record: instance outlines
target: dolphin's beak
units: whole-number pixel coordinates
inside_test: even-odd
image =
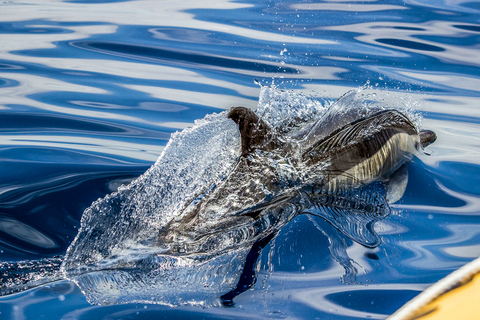
[[[430,130],[423,130],[419,132],[419,135],[422,148],[424,148],[429,145],[436,141],[437,138],[436,133]]]

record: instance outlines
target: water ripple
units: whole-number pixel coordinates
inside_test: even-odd
[[[385,44],[402,48],[418,50],[423,51],[434,51],[439,52],[444,51],[446,50],[441,47],[440,47],[416,41],[406,40],[397,39],[385,38],[380,38],[375,40],[380,43]]]

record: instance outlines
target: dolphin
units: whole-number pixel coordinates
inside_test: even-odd
[[[413,155],[435,141],[437,136],[430,130],[418,131],[406,115],[397,110],[384,110],[356,120],[332,132],[311,144],[312,138],[317,136],[320,129],[317,124],[313,125],[309,132],[298,138],[284,138],[250,109],[243,107],[236,107],[229,110],[228,117],[237,124],[241,137],[241,155],[234,170],[227,179],[191,211],[177,218],[172,224],[172,231],[186,230],[192,226],[197,226],[196,222],[214,216],[216,220],[219,214],[214,214],[233,190],[237,194],[228,207],[229,211],[227,215],[230,222],[243,216],[256,217],[262,216],[260,208],[272,204],[272,195],[280,199],[299,196],[295,192],[306,186],[314,186],[323,193],[334,193],[368,184],[380,180],[385,180],[406,163],[412,159]],[[235,202],[249,203],[243,211],[236,212]],[[238,188],[240,181],[244,182],[245,188]]]
[[[373,248],[380,244],[380,240],[373,230],[373,224],[390,213],[388,205],[380,195],[367,191],[367,196],[363,191],[362,187],[382,179],[386,184],[386,189],[391,193],[388,183],[399,185],[402,190],[395,190],[396,195],[386,195],[392,203],[396,201],[403,195],[406,184],[406,164],[411,160],[414,154],[434,142],[437,138],[435,132],[428,130],[418,130],[406,115],[395,109],[383,110],[355,120],[326,134],[323,121],[319,120],[307,131],[297,136],[294,140],[285,141],[251,110],[243,107],[237,107],[230,110],[228,117],[238,124],[242,146],[242,157],[248,158],[252,153],[260,151],[269,152],[281,148],[279,152],[293,164],[292,172],[303,172],[303,189],[297,192],[297,198],[303,198],[303,201],[296,200],[296,204],[304,202],[298,212],[319,216],[353,240],[367,247]],[[274,232],[257,241],[251,249],[238,285],[220,298],[225,306],[233,306],[233,298],[251,287],[256,282],[255,263],[262,249],[274,237]],[[342,259],[333,251],[340,249],[329,248],[332,255],[346,270],[345,279],[352,275],[352,269],[356,271],[349,259]],[[249,209],[242,213],[256,219],[262,216],[262,211]],[[307,188],[312,188],[312,192],[305,192]]]
[[[130,273],[147,259],[153,274],[158,275],[154,261],[165,261],[175,266],[178,261],[193,261],[198,266],[207,266],[209,262],[245,248],[250,248],[242,273],[237,284],[221,297],[223,305],[231,305],[234,297],[251,287],[255,281],[254,269],[259,253],[284,225],[300,214],[304,213],[322,218],[346,236],[367,247],[379,246],[380,240],[373,230],[373,224],[390,213],[388,199],[397,200],[403,193],[388,184],[405,186],[405,166],[415,154],[436,140],[435,132],[428,130],[418,130],[405,114],[395,109],[382,110],[361,116],[354,114],[344,119],[353,119],[339,126],[327,121],[329,117],[319,119],[287,134],[282,134],[251,110],[244,107],[233,107],[226,116],[237,125],[240,136],[241,151],[230,173],[217,183],[182,204],[177,216],[157,228],[156,234],[144,235],[134,223],[122,226],[146,238],[135,239],[135,251],[148,253],[147,257],[137,252],[132,261],[119,255],[119,251],[113,251],[98,244],[99,234],[107,238],[116,234],[114,228],[118,227],[117,218],[108,214],[126,209],[133,216],[134,207],[122,202],[130,199],[121,192],[98,201],[85,211],[81,229],[63,257],[13,264],[1,264],[0,294],[8,294],[65,278],[72,279],[86,292],[92,289],[96,295],[102,288],[93,288],[95,281],[88,278],[106,272],[110,281],[119,281],[115,272],[124,271],[130,276],[121,275],[121,281],[137,281]],[[377,182],[384,183],[387,197],[368,186]],[[128,194],[145,193],[145,186],[124,189]],[[34,273],[41,269],[46,279],[40,279]],[[157,282],[149,280],[152,286],[161,285],[162,277]],[[388,198],[388,190],[394,190],[396,196]],[[183,272],[195,273],[195,266]],[[123,250],[130,250],[127,240]],[[141,280],[140,285],[147,285],[147,280]],[[98,226],[87,226],[94,221]]]

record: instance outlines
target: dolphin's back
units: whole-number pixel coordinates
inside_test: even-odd
[[[302,159],[306,165],[324,162],[324,183],[329,185],[329,188],[335,188],[339,185],[350,186],[365,184],[390,174],[411,158],[414,152],[420,148],[420,140],[417,129],[406,116],[397,110],[386,110],[353,122],[335,131],[328,136],[314,144],[302,154]]]

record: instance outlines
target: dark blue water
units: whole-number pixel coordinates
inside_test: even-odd
[[[477,2],[425,1],[326,1],[317,3],[292,1],[3,1],[0,5],[0,261],[36,259],[62,254],[76,235],[84,208],[144,172],[156,161],[173,132],[190,126],[195,119],[239,105],[256,108],[260,89],[254,78],[267,85],[274,79],[277,86],[331,100],[365,83],[423,113],[423,126],[436,132],[439,140],[427,149],[432,155],[416,157],[409,167],[409,183],[403,199],[393,206],[394,212],[375,227],[383,242],[377,249],[368,249],[349,241],[347,252],[357,268],[359,284],[345,285],[338,280],[344,272],[328,252],[328,240],[306,216],[300,216],[287,225],[261,254],[257,286],[237,297],[235,307],[194,308],[135,304],[92,307],[74,284],[67,281],[0,298],[1,319],[228,319],[233,318],[382,319],[436,281],[480,255],[480,76],[480,7]]]

